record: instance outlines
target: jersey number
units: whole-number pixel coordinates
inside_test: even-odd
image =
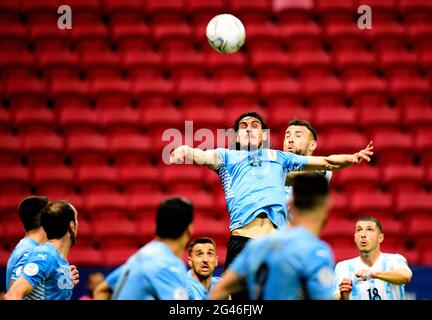
[[[369,300],[382,300],[377,288],[372,288],[374,289],[369,289],[367,290],[369,295]]]

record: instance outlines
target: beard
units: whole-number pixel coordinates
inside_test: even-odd
[[[76,243],[77,242],[75,233],[71,231],[70,234],[70,239],[71,245],[75,245]]]

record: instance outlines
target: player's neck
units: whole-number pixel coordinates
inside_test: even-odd
[[[182,243],[182,241],[179,241],[177,238],[176,240],[164,238],[157,238],[157,240],[165,244],[174,254],[175,255],[181,259],[182,258],[185,247]]]
[[[41,228],[31,230],[27,232],[26,232],[25,236],[35,241],[40,244],[45,243],[47,240],[46,234],[42,227],[39,227]]]
[[[295,226],[301,226],[305,228],[316,237],[319,237],[322,229],[322,223],[318,218],[318,213],[313,213],[311,212],[303,216],[296,216],[293,220],[292,225]]]
[[[52,239],[47,241],[52,244],[59,252],[61,256],[66,260],[71,246],[69,235],[69,233],[62,238],[60,239]]]
[[[370,267],[373,266],[378,259],[381,253],[379,249],[378,249],[368,253],[362,253],[360,254],[360,258],[362,262]]]

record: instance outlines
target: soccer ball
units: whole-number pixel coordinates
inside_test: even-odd
[[[206,35],[209,43],[212,48],[221,53],[226,54],[231,54],[237,52],[243,45],[245,41],[246,34],[244,26],[240,20],[236,17],[230,14],[221,14],[212,18],[207,25],[206,31]]]

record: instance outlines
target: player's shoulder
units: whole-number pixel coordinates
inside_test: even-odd
[[[390,261],[404,261],[406,262],[407,260],[403,255],[396,253],[380,253],[382,254],[384,259]]]
[[[353,258],[347,259],[339,261],[336,265],[336,267],[348,267],[355,264],[359,262],[359,257],[355,257]]]

